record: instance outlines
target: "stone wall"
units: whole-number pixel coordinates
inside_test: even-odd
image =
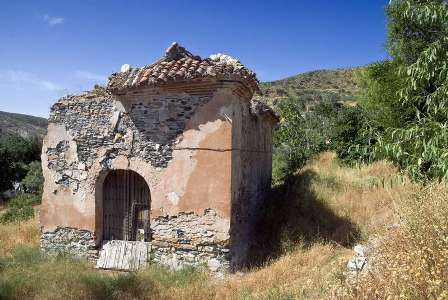
[[[151,233],[152,239],[150,243],[151,249],[150,260],[176,269],[186,265],[196,266],[205,265],[215,272],[224,272],[228,270],[230,259],[228,221],[221,218],[213,209],[205,210],[203,215],[198,215],[194,213],[181,213],[176,216],[157,217],[151,220]],[[51,255],[66,253],[79,258],[86,258],[94,262],[98,257],[98,247],[96,247],[94,234],[90,231],[64,227],[58,227],[54,232],[43,232],[41,236],[41,248],[43,252]]]
[[[92,231],[75,229],[69,226],[73,217],[67,207],[67,203],[75,209],[88,209],[86,200],[94,191],[92,184],[98,189],[96,174],[107,174],[107,170],[116,169],[116,161],[124,159],[145,162],[160,173],[173,158],[173,148],[181,142],[186,125],[198,109],[210,102],[211,96],[182,94],[171,93],[167,95],[149,94],[136,95],[120,101],[110,94],[103,92],[98,94],[90,93],[80,96],[70,96],[63,98],[53,106],[51,111],[49,136],[44,144],[43,164],[46,183],[44,194],[44,225],[48,224],[48,218],[54,218],[54,212],[48,213],[52,207],[62,206],[67,216],[60,216],[66,223],[52,231],[47,228],[42,234],[41,245],[43,251],[49,253],[65,252],[78,257],[96,258],[99,245]],[[151,217],[152,225],[152,260],[175,267],[185,264],[197,265],[205,264],[215,271],[227,270],[229,263],[229,220],[210,208],[201,214],[195,213],[187,207],[183,213]],[[195,156],[194,148],[188,149],[183,151]],[[147,173],[146,165],[138,165]],[[90,210],[89,215],[96,215],[95,211]],[[195,121],[189,126],[199,126]],[[199,118],[207,120],[205,115]],[[65,191],[70,191],[69,197]],[[210,115],[213,120],[216,116]],[[160,197],[154,193],[155,198]]]
[[[65,254],[73,255],[74,257],[83,258],[93,261],[98,258],[98,250],[95,243],[95,238],[93,233],[87,230],[82,230],[74,228],[62,227],[58,227],[54,232],[44,232],[42,233],[40,242],[42,251],[50,255]]]
[[[79,162],[84,163],[89,169],[97,157],[98,149],[104,147],[110,148],[115,156],[121,154],[131,157],[137,157],[155,167],[166,167],[172,156],[172,147],[178,136],[182,134],[186,124],[198,107],[208,102],[211,97],[203,96],[193,96],[185,94],[173,94],[166,96],[158,96],[142,97],[140,101],[132,103],[125,111],[120,110],[121,103],[113,96],[105,92],[100,94],[89,94],[82,96],[70,96],[63,98],[51,108],[49,123],[64,125],[76,142]],[[51,154],[54,149],[48,149],[49,161],[49,168],[53,162],[49,158],[57,158]],[[59,160],[62,169],[67,169],[71,166],[66,166]],[[103,166],[107,167],[107,158],[105,158]]]
[[[120,99],[106,92],[91,92],[78,96],[68,96],[60,99],[52,108],[49,121],[48,133],[44,141],[42,159],[42,166],[45,180],[41,224],[46,228],[53,229],[57,226],[74,227],[97,231],[99,225],[95,219],[101,212],[97,208],[101,209],[101,181],[109,170],[122,169],[132,170],[143,176],[151,191],[151,208],[154,215],[176,214],[180,211],[191,211],[200,212],[207,208],[217,208],[224,215],[229,215],[230,193],[226,191],[228,184],[226,180],[219,180],[220,184],[205,180],[194,181],[210,171],[225,178],[230,179],[230,167],[223,163],[230,152],[220,151],[214,151],[214,146],[220,147],[231,137],[231,127],[220,120],[218,113],[207,108],[218,106],[209,93],[197,92],[193,95],[177,91],[163,92],[153,89],[143,94],[134,94]],[[219,166],[213,161],[220,161]],[[219,194],[220,198],[212,196]]]
[[[181,213],[176,216],[154,218],[151,222],[152,238],[152,256],[153,261],[176,268],[182,265],[191,265],[196,266],[201,264],[205,264],[213,271],[226,271],[229,267],[230,256],[229,245],[229,221],[221,218],[218,215],[214,210],[210,209],[205,211],[202,216],[194,213]]]
[[[41,242],[43,251],[52,252],[64,251],[80,257],[85,250],[87,258],[94,257],[95,243],[100,246],[102,235],[102,184],[109,171],[118,169],[135,171],[144,178],[150,189],[151,199],[152,260],[175,267],[182,264],[207,264],[212,269],[219,272],[228,268],[230,257],[234,256],[235,265],[239,265],[246,257],[251,238],[251,227],[257,211],[257,200],[270,185],[271,157],[271,126],[250,110],[249,101],[234,93],[234,87],[229,82],[227,87],[215,86],[213,92],[205,84],[190,93],[154,89],[136,92],[129,95],[114,96],[104,91],[95,91],[79,96],[64,97],[53,106],[50,114],[48,134],[44,142],[42,159],[45,182],[41,218],[44,231]]]

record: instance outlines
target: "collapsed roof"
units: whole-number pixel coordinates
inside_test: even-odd
[[[151,87],[152,86],[166,85],[171,83],[198,80],[202,78],[211,79],[233,81],[239,82],[249,89],[253,93],[259,91],[258,82],[255,73],[248,69],[236,59],[224,54],[216,54],[204,59],[191,53],[177,43],[173,43],[166,51],[165,55],[154,63],[140,68],[125,68],[124,72],[114,73],[110,78],[107,89],[113,93],[117,93],[143,86]]]

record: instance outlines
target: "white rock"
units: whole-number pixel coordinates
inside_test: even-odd
[[[219,260],[214,258],[213,258],[209,260],[208,260],[207,264],[209,269],[214,272],[218,270],[221,266],[221,264]]]
[[[367,258],[365,257],[356,256],[349,260],[349,261],[347,264],[347,269],[352,272],[358,272],[362,271],[367,262]]]
[[[181,264],[179,262],[177,255],[174,253],[166,256],[162,256],[161,260],[161,264],[165,265],[171,269],[173,270],[177,270],[181,268]]]
[[[121,67],[120,71],[122,72],[126,72],[130,70],[130,65],[128,64],[123,64]]]
[[[366,252],[366,247],[362,245],[358,244],[359,245],[356,245],[353,249],[356,254],[360,256],[365,256]]]
[[[232,65],[235,67],[237,67],[242,64],[236,59],[228,55],[227,55],[220,53],[216,53],[218,54],[213,54],[209,56],[210,59],[215,62],[225,64]]]

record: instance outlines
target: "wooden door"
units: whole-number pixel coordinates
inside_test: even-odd
[[[150,193],[149,189],[144,179],[135,172],[126,170],[114,170],[109,173],[104,181],[103,192],[103,240],[117,240],[136,241],[138,231],[144,231],[144,240],[149,241],[150,235],[149,221]]]

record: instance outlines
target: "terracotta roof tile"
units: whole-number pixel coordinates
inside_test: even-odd
[[[209,58],[203,59],[192,54],[174,42],[166,51],[165,56],[151,65],[146,66],[142,68],[134,68],[124,72],[111,74],[107,89],[113,93],[142,86],[154,86],[158,84],[165,84],[169,82],[178,82],[200,78],[212,78],[238,81],[245,85],[251,92],[255,92],[259,91],[258,82],[254,73],[242,65],[239,61],[226,55],[219,54],[210,56]]]

